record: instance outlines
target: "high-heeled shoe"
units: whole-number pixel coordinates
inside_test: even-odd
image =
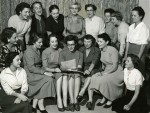
[[[69,106],[70,111],[74,112],[75,108],[74,107],[74,103],[71,103]]]
[[[37,109],[42,113],[49,113],[45,110],[40,110],[39,106],[37,106]]]
[[[80,107],[79,103],[75,103],[74,108],[76,111],[80,111]]]
[[[33,107],[32,106],[32,111],[33,113],[37,113],[37,109]]]
[[[79,103],[82,101],[83,97],[83,96],[78,95],[76,98]]]
[[[58,106],[58,111],[63,112],[64,112],[64,108],[59,108]]]
[[[87,102],[86,107],[89,109],[87,110],[92,110],[92,102]]]
[[[66,111],[69,111],[70,110],[68,106],[66,107],[64,107],[65,112]]]

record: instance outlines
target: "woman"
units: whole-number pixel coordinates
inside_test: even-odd
[[[47,38],[46,25],[46,19],[44,15],[43,14],[42,15],[43,11],[42,3],[37,1],[33,3],[32,2],[31,9],[33,13],[32,18],[31,16],[32,20],[31,26],[31,30],[30,34],[35,33],[41,35],[43,38],[43,45],[44,47],[48,47],[47,39],[48,37]]]
[[[61,14],[59,14],[59,7],[56,5],[51,5],[49,8],[50,15],[46,20],[46,30],[48,34],[49,35],[54,34],[58,35],[58,40],[60,41],[64,41],[63,33],[64,29],[64,16]]]
[[[119,55],[117,50],[113,47],[108,45],[112,44],[111,43],[111,40],[109,36],[105,33],[104,33],[100,35],[98,35],[98,39],[97,42],[101,51],[101,57],[100,59],[102,63],[102,67],[103,71],[97,73],[92,76],[91,81],[89,88],[89,100],[87,104],[87,108],[90,109],[91,109],[93,100],[92,98],[93,96],[93,91],[95,90],[101,93],[103,97],[101,101],[96,105],[101,106],[105,104],[104,108],[108,108],[111,107],[112,101],[122,96],[124,87],[123,78],[123,70],[121,66],[119,65],[118,64],[118,59]]]
[[[77,96],[77,100],[80,102],[81,101],[86,90],[89,86],[91,80],[91,76],[99,71],[100,66],[100,62],[98,62],[100,58],[100,50],[96,47],[94,47],[95,42],[95,38],[91,35],[86,35],[82,38],[84,38],[84,47],[81,47],[80,50],[83,54],[83,68],[84,72],[85,82],[83,87],[79,93],[78,98]]]
[[[78,73],[82,68],[83,58],[83,54],[77,50],[76,51],[77,41],[77,37],[72,35],[70,35],[66,37],[66,42],[67,48],[60,52],[60,57],[59,61],[60,63],[60,67],[62,71],[63,75],[63,82],[62,86],[63,92],[63,102],[65,110],[68,110],[75,111],[73,110],[80,111],[80,107],[78,103],[76,98],[77,98],[79,92],[80,86],[80,73]],[[67,104],[67,98],[68,88],[69,90],[70,104],[68,108]],[[69,78],[69,82],[68,80]]]
[[[79,40],[79,44],[83,45],[81,44],[84,43],[80,40],[85,34],[85,25],[84,18],[79,15],[78,14],[78,13],[81,9],[81,5],[79,3],[75,2],[76,3],[72,3],[69,8],[71,13],[71,14],[66,17],[64,21],[65,30],[64,31],[64,36],[73,35],[77,36]]]
[[[31,26],[31,21],[32,21],[30,17],[30,5],[28,3],[22,2],[21,3],[17,5],[15,11],[16,11],[16,15],[11,16],[9,19],[8,23],[8,27],[12,27],[16,29],[17,31],[17,35],[18,41],[22,48],[20,49],[24,50],[26,49],[26,45],[28,45],[29,35],[30,30]]]
[[[145,13],[143,9],[141,8],[143,7],[138,6],[136,7],[132,10],[132,19],[134,23],[131,25],[130,25],[129,29],[129,33],[127,35],[127,39],[125,55],[124,60],[127,58],[127,54],[134,54],[136,55],[141,59],[142,63],[143,71],[141,72],[144,72],[145,68],[144,70],[145,64],[145,47],[148,42],[149,32],[148,28],[146,26],[142,21],[145,15]]]
[[[22,58],[22,54],[23,55],[20,48],[17,43],[17,34],[15,29],[11,27],[8,27],[4,29],[1,34],[1,39],[0,39],[3,44],[2,48],[1,46],[0,62],[0,68],[5,68],[6,67],[5,63],[6,59],[5,59],[8,53],[13,52],[18,52],[20,54],[20,58]]]
[[[57,102],[58,110],[60,111],[64,111],[62,103],[61,93],[62,89],[62,74],[60,73],[61,71],[58,64],[59,54],[61,50],[58,46],[58,39],[56,35],[50,35],[49,39],[50,41],[49,40],[50,47],[44,50],[42,54],[42,63],[45,70],[46,71],[53,73],[56,80],[56,88],[57,98]]]
[[[24,113],[32,113],[32,111],[29,101],[28,103],[28,99],[25,94],[26,94],[28,90],[27,75],[24,69],[20,67],[21,62],[20,59],[19,54],[16,52],[10,52],[12,53],[8,53],[6,59],[7,63],[7,68],[6,68],[1,72],[0,79],[1,86],[0,87],[0,104],[3,113],[17,113],[15,112]]]
[[[143,85],[144,78],[140,71],[139,72],[140,66],[140,60],[137,55],[132,54],[128,54],[127,59],[125,63],[124,76],[124,81],[126,86],[127,92],[126,90],[126,95],[121,98],[118,99],[113,102],[112,106],[112,110],[117,112],[118,113],[148,113],[147,105],[146,100],[146,95],[145,95],[142,87]]]
[[[33,106],[33,111],[36,112],[36,108],[38,103],[39,108],[42,113],[49,113],[45,110],[44,105],[44,98],[49,97],[55,97],[55,88],[54,84],[53,75],[51,72],[46,71],[41,67],[42,61],[40,53],[40,49],[42,45],[42,38],[38,36],[35,34],[34,33],[31,39],[33,39],[30,42],[32,45],[28,47],[24,54],[23,59],[24,57],[24,67],[27,73],[29,87],[28,96],[33,98],[33,103],[32,108]]]

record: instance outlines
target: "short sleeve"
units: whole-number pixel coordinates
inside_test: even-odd
[[[142,74],[138,71],[136,73],[135,81],[135,85],[142,85],[143,83],[144,78],[143,78]]]
[[[22,83],[21,92],[25,92],[25,94],[28,90],[27,75],[26,72],[23,68],[22,70],[22,74],[24,75],[22,75],[24,78]]]
[[[145,27],[142,26],[140,32],[140,36],[142,40],[141,39],[141,44],[147,44],[147,43],[149,36],[149,30]]]

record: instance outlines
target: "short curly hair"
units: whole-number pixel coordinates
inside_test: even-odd
[[[111,39],[107,33],[101,33],[103,34],[99,34],[98,37],[98,38],[102,38],[106,43],[108,40],[108,45],[111,45]]]
[[[142,21],[145,15],[145,12],[142,7],[138,6],[134,8],[133,7],[132,11],[137,11],[140,17],[141,15],[142,17],[141,19]]]
[[[34,6],[35,4],[39,4],[43,9],[42,3],[37,1],[36,1],[32,3],[31,8],[32,13],[33,12]]]
[[[21,3],[17,5],[15,10],[17,15],[20,15],[20,11],[23,11],[24,8],[29,8],[30,10],[30,5],[29,4],[25,2],[21,2]]]
[[[86,11],[88,7],[92,7],[92,8],[95,12],[97,9],[97,7],[93,4],[87,4],[85,5],[85,9]]]
[[[78,13],[81,9],[81,4],[77,2],[72,2],[69,6],[69,10],[72,6],[73,5],[77,5],[78,7]]]
[[[11,27],[8,27],[4,29],[1,34],[1,42],[5,43],[3,44],[8,44],[8,39],[10,39],[11,38],[13,34],[17,32],[15,28]]]
[[[120,13],[122,12],[116,11],[113,13],[112,13],[111,17],[116,17],[116,19],[122,21],[123,19],[123,15]]]
[[[59,7],[56,5],[52,5],[49,7],[49,11],[51,14],[52,10],[57,9],[58,9],[59,12]]]

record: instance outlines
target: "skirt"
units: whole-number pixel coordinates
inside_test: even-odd
[[[137,100],[136,100],[129,111],[126,111],[123,109],[124,105],[128,104],[131,100],[134,94],[134,91],[127,90],[127,91],[126,95],[121,98],[117,99],[114,101],[113,100],[112,107],[112,111],[116,111],[118,113],[148,113],[148,108],[146,100],[146,96],[143,90],[141,90]]]

